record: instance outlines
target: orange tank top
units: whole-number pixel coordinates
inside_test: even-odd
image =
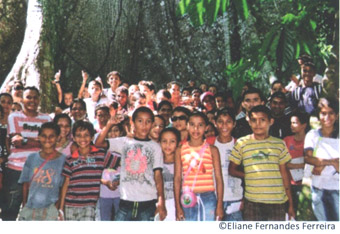
[[[182,145],[181,151],[182,171],[182,179],[183,177],[182,185],[182,189],[188,187],[193,190],[194,193],[201,193],[215,191],[213,175],[213,164],[211,152],[209,144],[205,142],[202,146],[196,147],[190,147],[188,141]],[[200,155],[201,148],[204,147],[206,148],[204,150]],[[196,176],[196,181],[194,180]],[[194,188],[192,187],[194,183]],[[205,143],[207,146],[205,147]],[[201,164],[201,160],[203,160]]]

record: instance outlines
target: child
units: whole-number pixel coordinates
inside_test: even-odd
[[[181,140],[180,144],[181,144],[187,141],[188,137],[187,125],[189,116],[190,116],[190,110],[184,107],[180,106],[179,106],[175,108],[174,109],[172,113],[171,120],[172,126],[176,128],[181,134]]]
[[[55,149],[60,130],[59,126],[52,122],[45,122],[41,127],[38,134],[38,138],[41,145],[41,151],[30,154],[25,163],[18,182],[23,184],[23,208],[19,216],[19,220],[23,221],[38,220],[58,220],[58,212],[59,206],[58,202],[60,188],[64,179],[61,174],[66,156],[60,153]]]
[[[120,186],[121,199],[118,212],[115,218],[116,221],[127,221],[131,220],[144,221],[150,221],[154,219],[157,204],[157,210],[160,220],[164,220],[166,213],[164,195],[162,171],[163,165],[163,157],[161,149],[158,143],[149,139],[149,133],[154,120],[153,112],[147,107],[140,107],[133,112],[132,118],[134,129],[134,138],[125,137],[121,137],[105,141],[105,138],[112,125],[117,123],[117,119],[111,118],[107,125],[99,135],[96,141],[95,146],[107,148],[111,151],[115,151],[121,154],[121,163]]]
[[[232,131],[236,124],[234,111],[229,108],[223,108],[217,112],[215,119],[218,135],[214,143],[214,144],[218,149],[220,153],[222,171],[224,183],[224,195],[223,200],[225,213],[224,218],[225,221],[243,221],[241,207],[243,195],[242,179],[231,176],[228,171],[229,165],[229,156],[231,152],[236,140],[231,136]]]
[[[99,208],[100,212],[100,221],[109,221],[114,220],[115,216],[117,213],[119,208],[120,194],[118,185],[119,183],[119,175],[120,169],[119,165],[116,165],[115,168],[104,169],[102,176],[100,188]],[[124,135],[123,125],[118,124],[112,126],[107,135],[108,139],[120,137]],[[121,154],[115,152],[110,153],[116,156],[114,157],[118,157],[120,162]],[[109,186],[112,181],[112,187]]]
[[[283,140],[269,136],[269,129],[273,122],[268,108],[262,105],[259,105],[252,108],[248,113],[249,123],[253,133],[239,139],[235,145],[229,157],[230,162],[229,169],[229,174],[236,177],[245,178],[244,220],[249,221],[267,221],[271,220],[280,221],[285,221],[286,208],[285,203],[289,200],[289,206],[288,213],[289,219],[295,217],[290,187],[289,175],[285,164],[290,161],[291,158]],[[241,163],[244,167],[244,172],[236,169]]]
[[[160,144],[163,152],[164,158],[163,179],[164,177],[164,189],[167,213],[166,221],[175,221],[176,219],[175,205],[174,196],[174,185],[173,187],[174,170],[175,152],[179,144],[180,140],[180,133],[176,128],[170,127],[171,128],[166,128],[161,131],[160,136]]]
[[[95,221],[95,209],[99,194],[100,185],[103,169],[108,167],[112,168],[117,162],[117,158],[114,158],[111,154],[107,154],[104,150],[98,149],[91,144],[95,131],[91,123],[80,120],[74,123],[72,131],[74,140],[78,147],[66,161],[62,174],[66,177],[62,188],[60,209],[65,212],[65,219],[78,221],[82,220],[87,221]]]
[[[201,221],[205,221],[222,220],[224,214],[223,209],[223,181],[222,177],[219,152],[215,146],[210,146],[204,139],[204,134],[208,121],[206,116],[201,112],[193,112],[188,119],[188,127],[189,140],[184,143],[177,149],[175,159],[174,190],[175,194],[176,214],[176,220]],[[192,201],[198,201],[190,203],[190,199]],[[216,195],[215,192],[215,185],[216,183]]]
[[[319,119],[321,127],[318,129],[314,129],[308,132],[305,139],[304,146],[305,157],[304,158],[306,163],[314,166],[312,173],[311,190],[312,188],[312,205],[314,213],[318,221],[339,221],[339,127],[338,123],[339,117],[339,103],[337,99],[325,98],[321,98],[318,104]]]
[[[53,122],[59,126],[60,128],[60,134],[57,140],[56,149],[60,152],[66,155],[70,155],[71,153],[71,147],[73,142],[72,139],[71,134],[71,130],[72,120],[67,114],[63,113],[59,114],[54,117]]]
[[[153,140],[157,142],[159,142],[160,132],[164,129],[165,125],[165,121],[163,117],[159,115],[156,115],[155,118],[155,120],[150,131],[149,137]]]
[[[306,130],[308,126],[309,118],[307,114],[302,112],[294,112],[291,117],[291,124],[290,128],[294,135],[288,136],[284,138],[285,143],[292,158],[291,162],[287,163],[287,168],[290,169],[291,185],[292,195],[293,201],[294,209],[296,212],[298,208],[299,196],[302,190],[302,181],[304,173],[304,169],[305,165],[304,160],[304,141],[306,133]]]

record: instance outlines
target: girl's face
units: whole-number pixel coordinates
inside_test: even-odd
[[[169,155],[175,153],[176,147],[177,149],[177,143],[178,145],[177,139],[174,133],[172,132],[166,132],[161,135],[160,143],[161,147],[164,154],[165,155]]]
[[[152,93],[150,89],[145,85],[140,85],[139,88],[141,93],[144,93],[147,98],[147,99],[151,97],[152,95]]]
[[[182,131],[186,130],[187,126],[187,122],[188,118],[186,114],[182,112],[175,111],[172,116],[171,119],[174,128],[175,127],[178,131]]]
[[[66,118],[60,118],[57,123],[60,128],[60,137],[63,138],[67,137],[70,134],[71,130],[71,126],[69,122]]]
[[[92,98],[98,98],[101,92],[102,91],[100,86],[96,84],[90,84],[88,90],[89,93]]]
[[[207,126],[203,118],[199,116],[191,116],[188,122],[187,129],[191,140],[198,140],[203,139],[205,132]]]
[[[54,129],[44,128],[41,133],[38,137],[41,145],[42,150],[54,149],[56,145],[58,136],[57,135]]]
[[[108,133],[108,138],[114,138],[122,136],[122,133],[117,125],[116,125],[112,126],[112,127]]]
[[[176,84],[172,84],[170,89],[169,91],[171,94],[172,98],[178,98],[180,95],[180,87]]]
[[[135,108],[136,109],[142,106],[146,106],[146,99],[144,98],[140,98],[134,102]]]
[[[232,118],[228,115],[220,115],[217,120],[216,122],[216,126],[217,130],[221,136],[226,137],[231,136],[232,131],[235,126],[235,124]]]
[[[210,124],[208,125],[207,125],[205,133],[205,137],[207,138],[208,137],[216,136],[215,133],[215,131],[212,125]]]
[[[322,107],[319,114],[320,123],[323,129],[324,128],[328,128],[333,127],[335,122],[338,118],[338,114],[335,113],[333,109],[327,106],[323,107]]]
[[[120,77],[117,75],[111,75],[111,76],[107,78],[107,82],[110,86],[111,87],[117,88],[121,82]]]
[[[291,119],[291,131],[294,133],[298,133],[302,131],[305,131],[306,127],[306,122],[305,124],[301,124],[301,123],[298,117],[294,116],[292,116]]]
[[[165,127],[164,124],[163,120],[158,117],[155,117],[154,123],[152,125],[149,136],[150,136],[150,138],[158,142],[159,141],[159,137],[160,133],[164,128]]]
[[[13,102],[11,98],[7,96],[1,96],[0,101],[0,105],[2,106],[4,113],[4,114],[8,115],[11,111]]]
[[[90,147],[91,141],[92,141],[92,137],[88,129],[83,129],[79,128],[75,130],[74,141],[77,143],[78,147],[84,149]]]

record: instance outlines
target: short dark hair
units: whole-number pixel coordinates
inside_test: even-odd
[[[116,94],[121,93],[119,92],[124,93],[128,96],[129,96],[129,92],[127,88],[124,86],[120,86],[116,89],[115,93],[116,91]]]
[[[231,108],[225,107],[219,110],[215,113],[215,120],[216,122],[218,118],[222,115],[229,115],[232,119],[234,123],[236,121],[235,116],[235,111]]]
[[[38,136],[40,136],[41,135],[43,130],[46,129],[50,129],[54,130],[55,133],[58,137],[60,134],[60,128],[56,123],[52,122],[46,122],[42,124],[38,132]]]
[[[4,96],[9,97],[12,101],[13,103],[13,98],[11,94],[9,93],[5,93],[7,92],[3,93],[0,93],[0,100],[2,96]]]
[[[111,72],[107,74],[107,79],[112,76],[117,76],[121,79],[119,80],[122,80],[121,74],[117,71],[111,71]]]
[[[316,67],[314,63],[312,62],[305,62],[303,65],[303,67],[307,66],[311,68],[314,72],[316,71]]]
[[[272,118],[270,109],[264,105],[256,105],[258,106],[254,106],[249,112],[248,115],[249,119],[251,118],[253,113],[258,113],[260,112],[266,114],[269,120],[273,119]]]
[[[59,119],[66,118],[69,123],[70,127],[72,125],[72,121],[69,115],[65,113],[60,113],[62,114],[58,114],[54,117],[53,122],[56,124],[58,124]]]
[[[265,99],[260,89],[254,87],[250,87],[250,88],[246,90],[243,94],[242,99],[243,102],[244,100],[246,95],[251,94],[257,93],[259,96],[261,100],[261,101],[265,101]]]
[[[162,89],[158,91],[157,94],[161,93],[162,95],[168,99],[171,99],[171,93],[166,89]]]
[[[86,104],[83,99],[79,99],[77,98],[75,99],[74,99],[70,107],[71,112],[73,107],[76,103],[82,104],[81,105],[82,109],[86,111]]]
[[[305,132],[307,133],[310,129],[309,119],[310,119],[309,115],[305,112],[298,110],[294,111],[290,116],[291,117],[296,117],[298,118],[300,123],[302,124],[306,124],[306,127]]]
[[[132,120],[134,123],[139,113],[148,113],[150,116],[152,120],[153,123],[154,121],[154,115],[151,109],[145,106],[142,106],[138,108],[133,112],[132,119]]]
[[[188,116],[189,117],[191,113],[189,109],[185,107],[181,106],[178,106],[174,108],[172,112],[172,116],[174,113],[175,112],[182,112]]]
[[[287,102],[287,101],[286,97],[284,93],[280,91],[277,91],[273,93],[270,97],[270,102],[272,102],[274,98],[278,98],[282,99],[286,104]]]
[[[172,132],[175,135],[177,143],[176,145],[178,146],[181,140],[181,136],[179,131],[175,128],[174,127],[168,127],[170,128],[165,128],[160,132],[159,139],[160,142],[161,138],[163,135],[164,134],[168,132]]]
[[[172,112],[173,107],[171,103],[169,101],[165,100],[164,100],[160,102],[157,107],[157,111],[159,112],[161,108],[165,105],[168,105],[171,109]]]
[[[108,114],[110,114],[110,110],[109,107],[104,104],[103,104],[96,106],[95,111],[95,115],[97,115],[97,113],[100,109],[101,110],[107,113]]]
[[[283,85],[283,82],[279,80],[275,80],[271,85],[271,88],[272,90],[275,84],[279,84]]]
[[[92,138],[94,136],[96,132],[95,131],[93,126],[92,123],[86,121],[80,120],[79,120],[77,121],[73,124],[72,133],[74,137],[75,135],[75,134],[78,129],[83,130],[88,130]]]
[[[25,90],[30,90],[35,91],[38,95],[39,96],[40,96],[40,92],[37,87],[33,86],[26,86],[25,88],[24,86],[23,92],[27,91]]]

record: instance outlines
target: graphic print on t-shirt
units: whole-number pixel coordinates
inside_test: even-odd
[[[34,176],[33,181],[38,184],[40,184],[41,187],[46,188],[53,188],[53,178],[55,177],[56,173],[55,169],[51,168],[47,168],[49,169],[41,169],[39,173],[38,171],[38,174]],[[33,171],[35,171],[39,168],[35,168],[35,170]]]
[[[126,149],[125,167],[126,173],[125,181],[137,181],[140,183],[146,183],[151,185],[149,178],[146,177],[146,171],[148,170],[148,166],[154,165],[153,164],[154,158],[152,157],[153,153],[153,152],[149,151],[147,147],[143,147],[143,145],[141,144],[134,144],[136,145],[132,145]]]

